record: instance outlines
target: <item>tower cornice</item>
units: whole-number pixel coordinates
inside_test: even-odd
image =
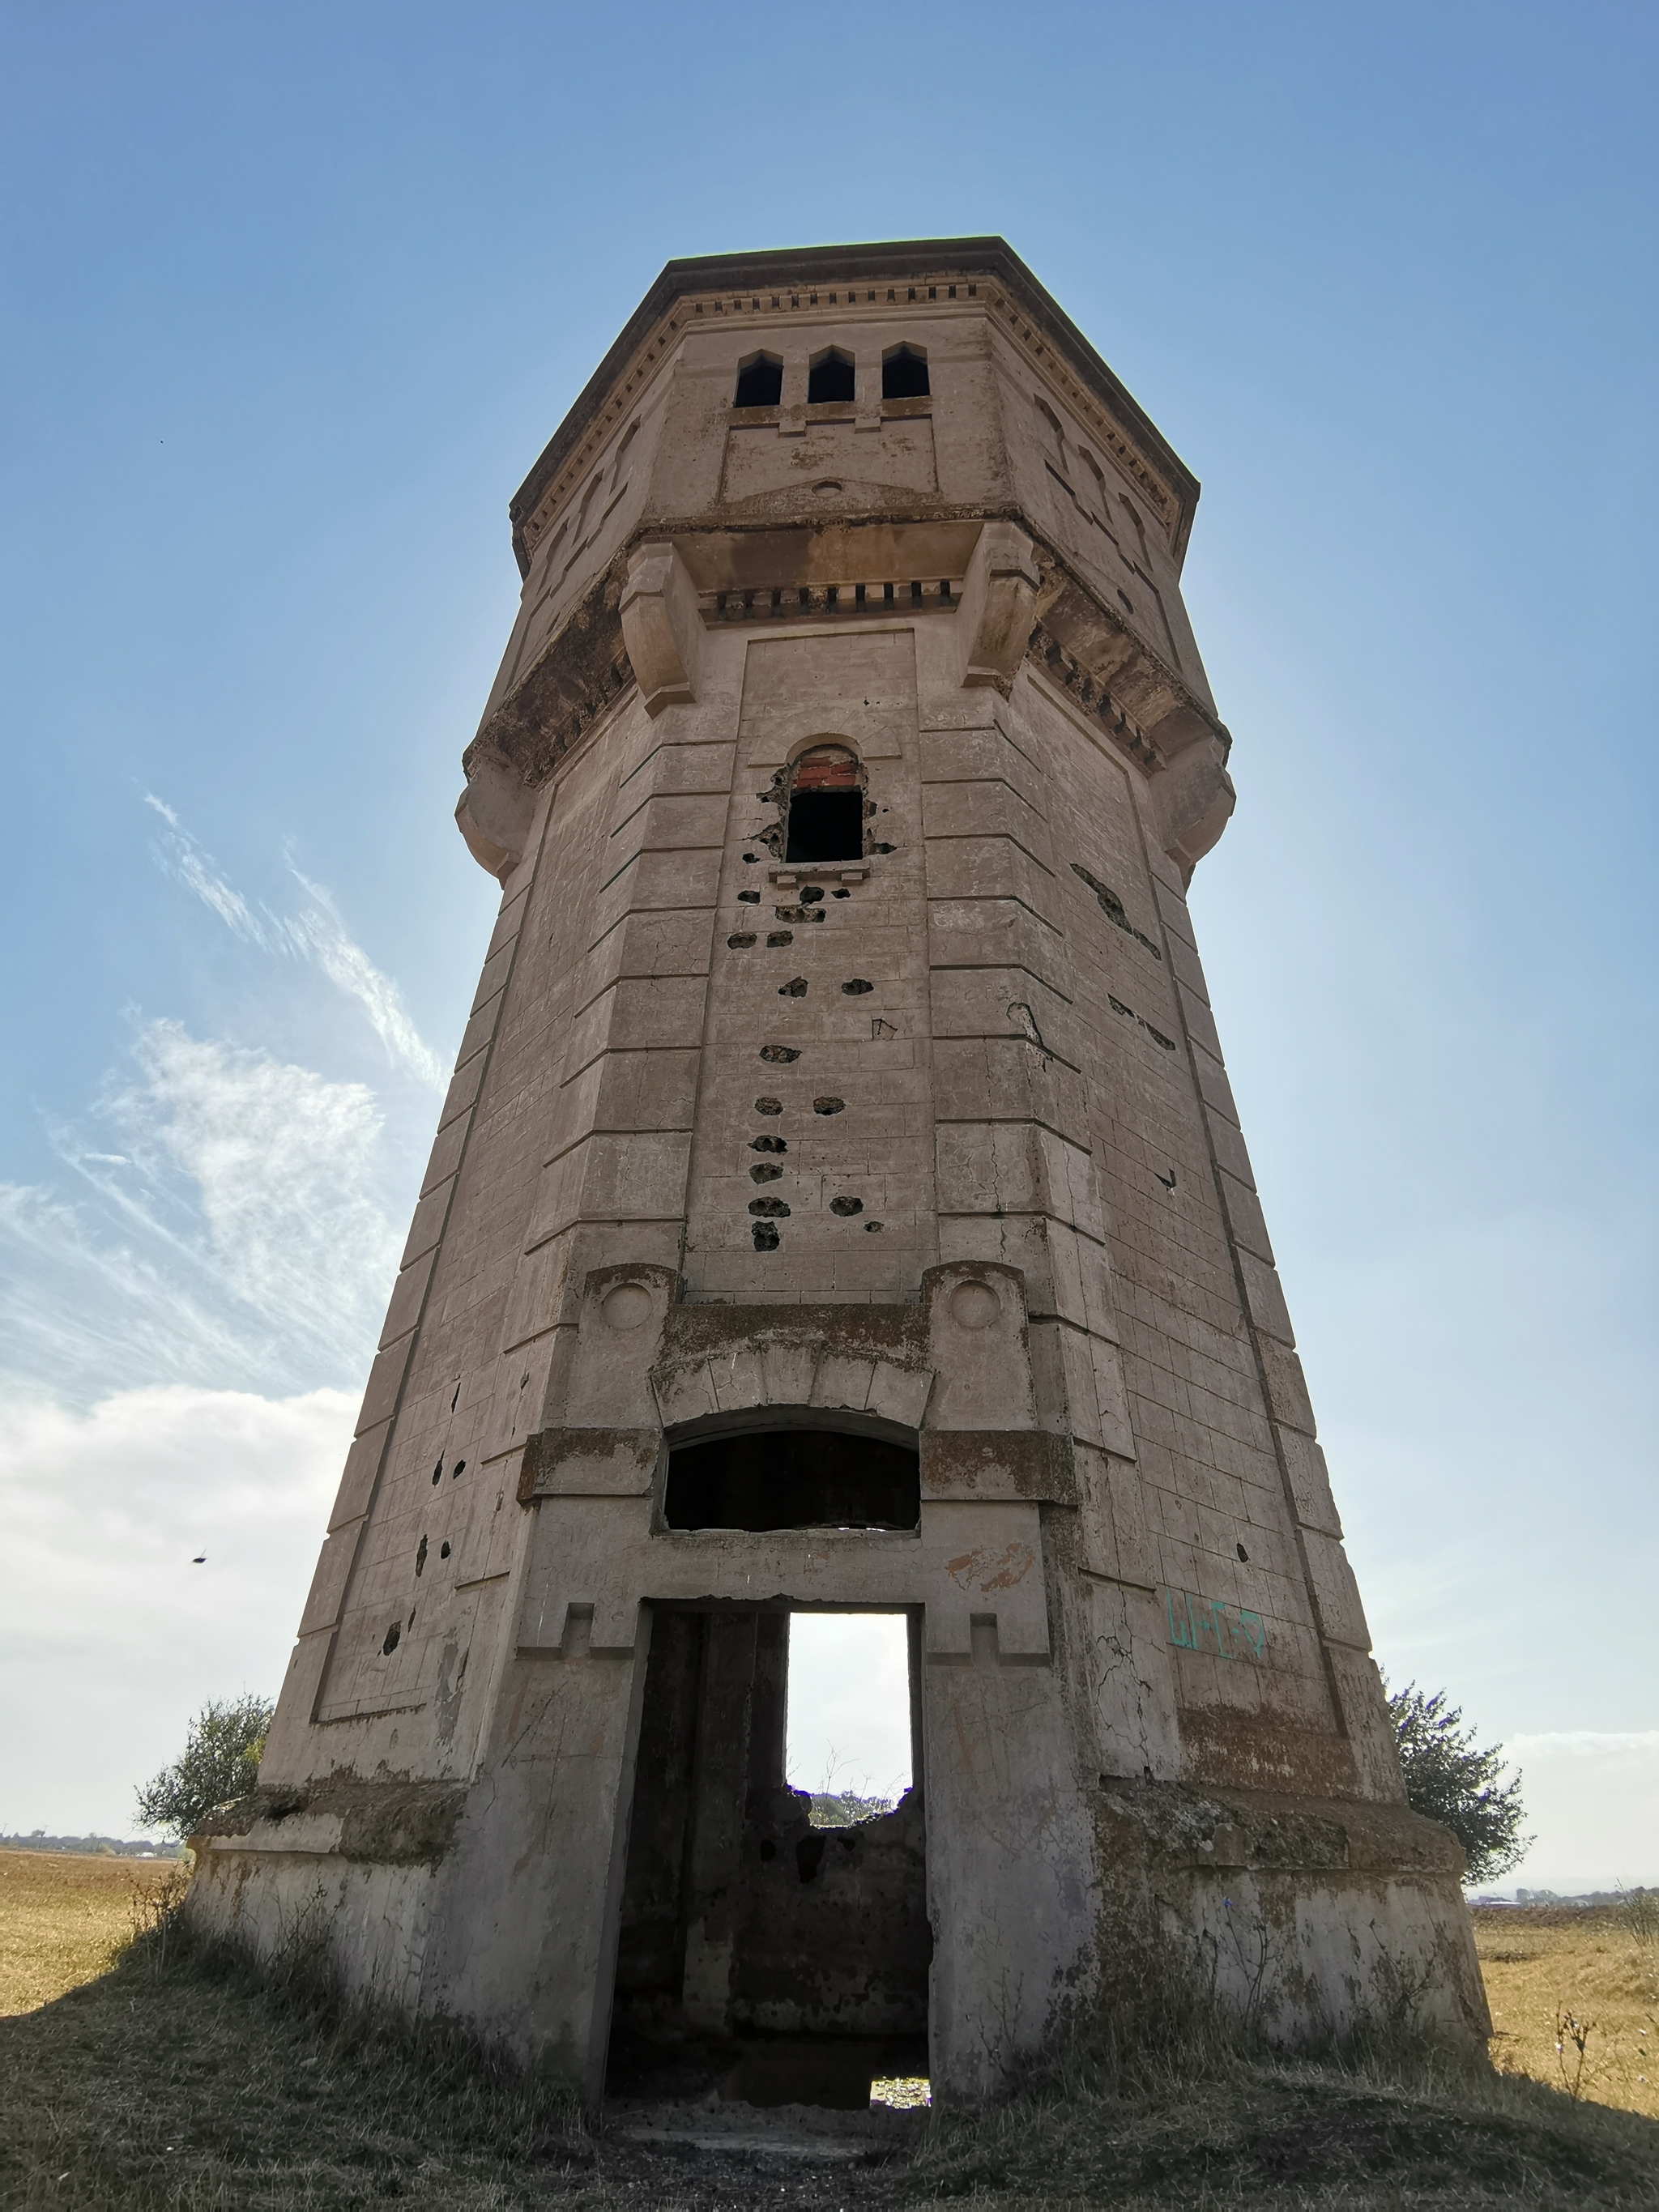
[[[1224,768],[1231,738],[1217,715],[1020,510],[965,509],[915,516],[849,518],[828,526],[709,524],[686,518],[636,530],[485,720],[463,758],[469,776],[488,758],[508,763],[527,789],[537,789],[605,716],[635,677],[622,614],[630,573],[643,551],[672,545],[690,586],[699,626],[783,634],[820,624],[843,629],[962,613],[963,587],[983,531],[1007,525],[1033,560],[1035,584],[1020,617],[1029,635],[1014,659],[1027,659],[1097,720],[1106,735],[1143,775],[1157,775],[1190,746],[1205,741],[1215,771]],[[896,600],[879,578],[918,568],[940,580]]]
[[[1184,553],[1200,491],[1199,482],[1109,366],[1006,241],[995,236],[850,245],[684,258],[668,261],[590,379],[508,505],[520,570],[526,574],[537,533],[625,410],[633,404],[686,327],[727,316],[758,326],[818,312],[827,303],[847,313],[885,313],[900,292],[908,301],[969,301],[982,307],[1094,426],[1103,445],[1152,506],[1178,565]]]

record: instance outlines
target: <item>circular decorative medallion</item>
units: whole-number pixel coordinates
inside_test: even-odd
[[[983,1282],[966,1281],[957,1285],[951,1295],[950,1308],[952,1317],[960,1327],[971,1329],[981,1329],[991,1325],[1000,1315],[1001,1303],[995,1291]]]
[[[611,1289],[604,1298],[601,1310],[606,1323],[617,1330],[629,1330],[642,1325],[650,1316],[652,1301],[649,1292],[635,1283],[622,1283]]]

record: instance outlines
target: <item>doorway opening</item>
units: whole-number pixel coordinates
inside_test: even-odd
[[[924,1808],[916,1757],[920,1617],[908,1612],[793,1611],[782,1598],[766,1607],[653,1605],[619,1929],[606,2087],[611,2094],[866,2108],[874,2084],[926,2078],[931,1933],[927,1910]]]

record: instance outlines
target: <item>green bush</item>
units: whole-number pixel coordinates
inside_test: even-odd
[[[1501,1788],[1498,1782],[1504,1765],[1502,1746],[1482,1749],[1462,1723],[1462,1710],[1449,1706],[1445,1692],[1425,1695],[1413,1683],[1388,1696],[1408,1801],[1413,1811],[1450,1829],[1464,1848],[1468,1881],[1487,1882],[1519,1864],[1534,1838],[1520,1832],[1526,1815],[1520,1795],[1522,1775]]]
[[[216,1808],[251,1792],[256,1784],[259,1761],[275,1709],[272,1704],[254,1695],[235,1700],[208,1702],[191,1723],[183,1755],[137,1791],[137,1820],[143,1827],[168,1832],[182,1842]]]

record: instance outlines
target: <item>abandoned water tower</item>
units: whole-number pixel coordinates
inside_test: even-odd
[[[986,2095],[1051,2043],[1154,1927],[1224,1991],[1255,1989],[1282,2034],[1345,2021],[1407,1978],[1443,2029],[1467,2039],[1487,2027],[1451,1838],[1410,1814],[1183,897],[1233,805],[1227,752],[1179,590],[1197,483],[1100,358],[1003,242],[975,239],[673,262],[657,281],[512,502],[523,604],[466,765],[460,828],[503,897],[256,1793],[203,1834],[192,1911],[262,1945],[319,1910],[349,1984],[471,2021],[578,2083],[861,2103],[874,2074],[927,2071],[945,2097]],[[842,1831],[814,1829],[783,1773],[790,1619],[818,1609],[890,1611],[908,1623],[915,1780],[894,1812]]]

